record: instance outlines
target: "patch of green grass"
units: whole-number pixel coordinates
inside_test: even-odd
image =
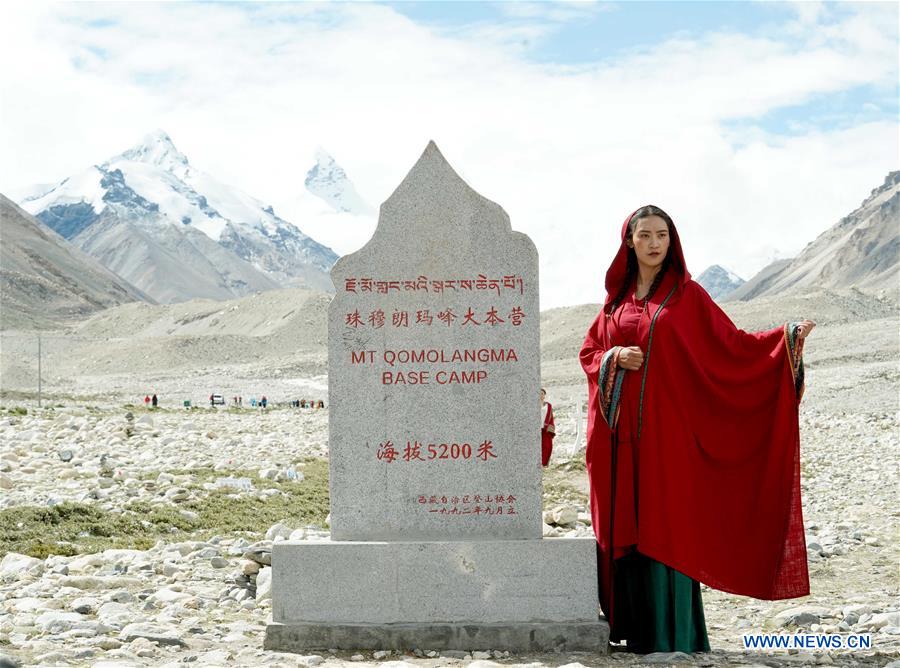
[[[5,389],[0,389],[0,399],[5,400],[31,400],[37,398],[37,393],[30,391],[13,390]]]
[[[77,395],[69,393],[50,390],[44,390],[41,395],[42,400],[46,402],[53,402],[82,403],[86,401],[105,401],[107,396],[100,394],[85,394]],[[9,401],[32,401],[37,400],[38,396],[37,391],[26,391],[18,390],[0,389],[0,400]]]
[[[143,545],[151,546],[154,541],[147,536],[153,529],[145,527],[137,513],[117,513],[106,511],[94,504],[76,503],[65,503],[52,507],[21,506],[0,511],[0,555],[9,552],[18,552],[41,558],[54,554],[70,555],[75,553],[94,551],[90,548],[106,549],[110,547],[136,547]]]
[[[284,492],[286,496],[273,496],[264,501],[252,498],[245,494],[236,497],[234,490],[224,489],[216,490],[197,502],[186,504],[187,508],[200,514],[200,524],[204,527],[215,527],[214,533],[241,531],[261,532],[276,522],[284,522],[291,526],[311,524],[323,526],[329,511],[328,480],[328,464],[325,459],[308,460],[302,470],[305,479],[301,482],[288,481],[278,482],[258,479],[256,472],[246,471],[229,472],[230,476],[250,478],[257,489],[274,488]],[[221,476],[223,472],[216,472],[216,477]]]
[[[561,504],[572,505],[587,505],[588,501],[587,495],[576,489],[570,485],[563,483],[549,484],[544,483],[543,508],[545,510]]]
[[[7,413],[14,415],[23,416],[28,414],[28,409],[24,407],[18,406],[14,406],[16,407],[11,407],[7,409]]]
[[[555,471],[567,472],[574,471],[586,471],[586,463],[583,457],[575,457],[573,459],[553,465],[551,468]]]
[[[588,505],[588,496],[570,481],[571,472],[563,465],[544,469],[543,486],[543,506],[545,510],[557,505],[564,504]]]
[[[121,408],[134,414],[141,413],[149,414],[160,413],[165,413],[184,412],[185,409],[180,404],[176,405],[171,405],[167,407],[161,406],[154,407],[149,405],[126,403],[121,406]]]
[[[252,471],[215,471],[209,468],[170,472],[196,475],[199,483],[223,476],[246,477],[251,479],[256,489],[275,488],[285,493],[259,501],[247,494],[235,495],[235,490],[225,488],[206,493],[199,499],[176,505],[157,505],[142,501],[131,502],[121,511],[108,511],[90,503],[65,503],[51,507],[20,506],[0,511],[0,558],[8,552],[17,552],[40,558],[53,554],[68,555],[101,551],[112,548],[149,549],[160,537],[170,541],[208,538],[214,535],[241,532],[260,534],[275,522],[286,522],[289,526],[323,525],[329,510],[328,483],[328,462],[321,459],[307,459],[303,468],[305,480],[278,482],[262,480]],[[180,510],[191,510],[199,516],[198,520],[186,519]],[[149,475],[154,479],[159,473]]]

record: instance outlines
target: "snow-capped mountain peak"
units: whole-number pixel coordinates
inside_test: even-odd
[[[727,297],[727,295],[742,285],[745,281],[733,272],[718,264],[714,264],[703,271],[697,279],[698,283],[703,286],[714,300],[718,300]]]
[[[167,133],[160,128],[146,135],[142,141],[120,154],[112,158],[107,162],[112,163],[122,160],[145,163],[176,173],[183,173],[189,166],[187,157],[178,150]]]
[[[305,180],[305,185],[308,191],[320,198],[336,211],[360,215],[366,215],[372,213],[372,209],[358,193],[344,170],[327,151],[320,147],[313,153],[317,163],[308,171]]]
[[[337,259],[337,255],[276,214],[273,208],[193,167],[164,131],[157,130],[129,149],[102,164],[92,166],[46,189],[27,188],[28,195],[21,200],[23,208],[160,303],[200,297],[219,299],[282,286],[299,285],[327,290],[333,287],[327,272]]]
[[[343,169],[339,166],[331,155],[323,148],[320,146],[315,149],[314,156],[317,162],[317,166],[319,166],[326,170],[334,171],[336,175],[345,178],[347,177]]]

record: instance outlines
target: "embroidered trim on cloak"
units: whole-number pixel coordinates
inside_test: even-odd
[[[625,370],[617,366],[621,350],[621,346],[615,346],[607,351],[602,357],[598,375],[598,398],[602,415],[610,429],[614,429],[617,423],[620,407],[621,391]]]
[[[654,330],[657,319],[676,290],[678,284],[675,284],[655,312],[650,324],[647,348],[644,363],[639,399],[637,424],[637,439],[640,439],[642,424],[642,412],[646,379],[649,366],[652,343]]]
[[[801,400],[805,389],[805,373],[803,363],[802,355],[804,344],[804,339],[797,338],[797,331],[800,324],[795,322],[785,323],[784,330],[785,341],[788,353],[791,370],[798,402]]]

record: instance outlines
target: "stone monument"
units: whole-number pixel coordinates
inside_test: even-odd
[[[608,627],[599,619],[594,539],[542,539],[540,441],[538,255],[529,237],[513,231],[504,209],[473,191],[452,169],[433,142],[381,209],[377,230],[362,250],[340,259],[331,272],[337,294],[329,306],[329,427],[331,542],[284,541],[273,545],[273,623],[267,627],[266,648],[292,651],[315,649],[606,650]]]

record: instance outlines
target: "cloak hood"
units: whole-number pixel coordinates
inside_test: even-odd
[[[643,205],[627,216],[622,225],[620,236],[620,246],[606,273],[605,284],[607,295],[603,309],[608,314],[612,302],[618,294],[623,283],[627,279],[628,263],[628,254],[634,252],[625,243],[629,223],[634,215],[641,209],[649,205]],[[666,296],[674,283],[682,287],[692,278],[687,269],[679,234],[673,220],[670,232],[670,243],[668,254],[670,264],[667,274],[662,283],[651,300],[651,304],[658,306],[658,302]]]

